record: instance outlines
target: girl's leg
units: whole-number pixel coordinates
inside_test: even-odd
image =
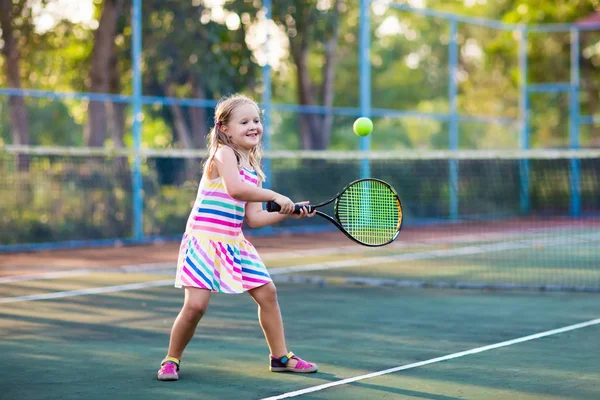
[[[168,353],[167,357],[172,357],[180,359],[185,348],[193,336],[198,323],[207,310],[211,292],[205,289],[185,287],[185,295],[184,304],[173,325],[171,333]]]
[[[274,284],[271,281],[270,283],[248,291],[258,306],[258,312],[259,322],[264,334],[271,353],[275,357],[282,357],[288,353],[286,344],[282,317],[278,303],[276,289]],[[298,361],[295,359],[290,359],[288,366],[292,368],[295,367]]]

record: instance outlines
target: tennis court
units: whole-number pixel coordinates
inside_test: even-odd
[[[451,399],[467,398],[592,399],[600,397],[600,363],[594,355],[600,348],[600,324],[597,293],[483,288],[435,287],[437,274],[427,275],[429,269],[475,282],[481,273],[478,263],[498,268],[503,264],[516,270],[520,265],[507,263],[515,257],[526,263],[526,257],[484,251],[493,238],[477,238],[480,253],[471,255],[455,250],[474,245],[438,233],[437,239],[420,240],[416,231],[411,240],[395,242],[383,252],[350,245],[341,233],[285,239],[255,238],[276,281],[291,350],[319,364],[320,371],[309,375],[276,374],[268,372],[266,345],[256,318],[256,307],[248,296],[213,295],[209,308],[184,356],[180,381],[173,383],[156,381],[156,366],[166,351],[171,325],[182,304],[182,292],[172,287],[174,268],[168,261],[177,248],[172,244],[143,247],[92,250],[62,251],[2,256],[0,347],[10,368],[4,370],[2,390],[9,398],[116,398],[143,399],[175,394],[186,397],[253,399],[298,397],[316,399],[412,398]],[[52,261],[56,264],[43,274],[16,275],[10,272],[10,263],[26,273],[25,263]],[[590,264],[589,272],[579,271],[573,281],[593,282],[599,272]],[[152,263],[128,264],[141,253]],[[541,255],[545,249],[524,250],[549,260],[553,254]],[[302,248],[310,242],[329,244],[316,249]],[[91,255],[101,250],[108,262]],[[509,229],[496,244],[506,242]],[[452,238],[455,244],[439,247]],[[292,252],[284,249],[295,242]],[[80,267],[63,267],[70,262]]]
[[[593,2],[463,0],[0,0],[0,399],[600,399],[600,14]],[[316,374],[278,374],[269,372],[268,348],[250,295],[215,295],[182,359],[179,382],[158,382],[157,371],[169,345],[171,327],[183,304],[183,290],[173,288],[182,234],[227,232],[236,244],[247,210],[244,201],[284,200],[257,187],[261,185],[297,202],[307,201],[331,218],[287,219],[269,226],[276,218],[245,218],[244,233],[255,245],[278,288],[289,350],[320,366]],[[189,283],[196,272],[210,285],[223,269],[194,269],[193,261],[236,263],[235,249],[204,257],[205,246],[190,254]],[[234,148],[228,174],[201,181],[204,164],[221,145]],[[225,176],[235,177],[235,167],[255,188],[238,200]],[[239,250],[240,272],[265,276],[262,264],[249,260],[252,250]]]

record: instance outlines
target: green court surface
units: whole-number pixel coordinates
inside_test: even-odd
[[[497,284],[524,284],[533,286],[556,285],[568,288],[577,287],[600,288],[600,270],[597,265],[600,258],[600,248],[564,248],[548,246],[527,246],[508,250],[495,250],[496,243],[490,243],[487,248],[485,244],[459,246],[455,245],[442,248],[400,248],[388,250],[382,254],[369,252],[344,255],[337,263],[323,256],[320,267],[312,258],[311,263],[289,260],[287,264],[283,261],[268,261],[267,265],[273,268],[315,263],[307,270],[291,271],[293,275],[313,276],[332,281],[344,281],[359,278],[402,281],[406,280],[422,282],[465,282]],[[351,263],[346,267],[340,261],[345,261]]]
[[[213,295],[210,306],[183,358],[180,382],[160,382],[156,380],[157,367],[167,348],[171,325],[182,304],[182,291],[169,285],[126,291],[74,296],[45,300],[11,302],[0,305],[0,349],[5,367],[0,380],[2,399],[154,399],[170,397],[212,399],[261,399],[469,350],[600,318],[599,295],[592,293],[495,292],[474,290],[397,288],[364,286],[292,284],[278,283],[279,299],[283,312],[290,349],[302,357],[319,364],[320,372],[308,375],[278,374],[268,372],[268,350],[257,321],[255,305],[248,295]],[[599,399],[600,393],[600,323],[578,329],[482,352],[433,363],[308,393],[297,397],[310,399]],[[131,274],[89,274],[61,279],[5,283],[0,285],[2,298],[164,279],[169,277]]]

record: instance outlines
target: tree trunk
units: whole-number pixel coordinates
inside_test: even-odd
[[[110,102],[106,102],[107,126],[110,133],[110,137],[114,143],[114,147],[119,149],[124,148],[124,144],[123,137],[124,139],[125,116],[125,105],[120,103]]]
[[[334,13],[335,11],[331,36],[324,44],[325,55],[325,62],[323,68],[323,80],[321,93],[323,97],[323,105],[329,110],[333,107],[334,95],[334,88],[335,68],[337,64],[336,52],[338,45],[339,16],[343,1],[339,0],[335,6]],[[321,134],[314,139],[316,149],[325,149],[329,146],[333,122],[333,114],[329,111],[322,118],[321,127]]]
[[[297,70],[298,92],[299,105],[315,105],[313,84],[309,74],[308,63],[308,47],[306,42],[303,38],[300,44],[296,43],[294,39],[290,37],[290,47],[293,59],[296,65]],[[312,120],[313,114],[303,113],[298,113],[300,136],[302,147],[304,149],[313,149],[313,135],[312,133],[314,124]]]
[[[115,148],[122,149],[125,147],[123,138],[125,129],[125,104],[113,102],[106,102],[106,106],[108,129]],[[122,188],[127,189],[131,188],[131,178],[128,158],[125,156],[119,156],[115,159],[114,164],[116,178]]]
[[[120,149],[125,148],[124,140],[126,119],[125,121],[126,104],[116,102],[108,101],[104,103],[107,117],[107,124],[108,136],[113,142],[115,148]],[[127,156],[120,156],[115,158],[114,163],[115,176],[120,187],[127,191],[131,189],[132,185],[131,178],[131,172],[129,166],[129,161]],[[110,93],[121,93],[121,78],[118,66],[118,50],[114,44],[111,48],[111,54],[109,64]],[[123,3],[122,1],[117,4],[117,22],[123,11]],[[118,23],[114,35],[121,33]],[[129,214],[127,214],[126,221],[130,220]]]
[[[290,47],[293,59],[297,69],[298,93],[299,105],[316,105],[320,104],[329,109],[333,106],[335,69],[337,63],[336,54],[338,44],[339,16],[343,1],[336,1],[332,9],[331,26],[327,33],[327,39],[323,42],[324,54],[323,76],[320,93],[316,93],[314,84],[311,79],[308,64],[308,38],[311,34],[307,31],[313,28],[308,20],[307,14],[299,15],[295,27],[297,31],[296,36],[289,36]],[[327,148],[330,142],[333,120],[333,115],[329,111],[325,114],[305,113],[299,113],[299,126],[301,142],[303,149],[310,149],[323,150]]]
[[[117,31],[117,25],[118,19],[122,11],[123,0],[105,0],[103,9],[98,28],[95,33],[93,50],[92,55],[92,64],[90,72],[90,82],[89,91],[93,93],[109,93],[111,88],[112,72],[111,64],[116,51],[115,44],[115,38]],[[86,128],[84,141],[87,146],[102,147],[107,136],[107,126],[108,114],[105,102],[95,101],[90,101],[87,124]]]
[[[594,114],[597,109],[598,111],[599,103],[598,87],[594,80],[594,73],[596,69],[593,63],[589,60],[582,57],[580,60],[581,64],[582,77],[581,82],[581,88],[583,92],[587,92],[587,96],[589,103],[588,109]],[[590,124],[589,126],[591,140],[588,146],[595,147],[600,147],[600,129],[598,129],[597,124]],[[580,46],[584,48],[591,44],[583,41]]]
[[[186,121],[184,113],[180,106],[176,104],[170,105],[171,112],[173,116],[174,126],[174,130],[178,141],[185,149],[189,149],[193,148],[192,142],[190,134],[188,125]],[[174,84],[168,84],[166,87],[167,96],[172,97],[176,97],[174,86]]]
[[[206,138],[208,131],[207,111],[205,107],[190,107],[189,111],[190,115],[192,137],[193,145],[197,148],[206,148]],[[206,94],[204,90],[200,85],[193,83],[195,95],[197,99],[206,99]]]
[[[173,116],[174,130],[179,143],[186,149],[191,149],[193,146],[189,128],[183,110],[179,105],[174,104],[170,106],[171,112]],[[179,175],[185,179],[193,179],[195,175],[195,165],[194,160],[186,157],[183,164],[184,168],[183,174]],[[176,97],[174,84],[168,84],[166,87],[167,96],[172,97]]]
[[[14,35],[14,28],[11,22],[15,19],[12,10],[12,0],[0,0],[0,29],[2,29],[2,37],[4,44],[2,51],[6,61],[6,71],[8,87],[17,89],[21,89],[20,68],[20,57],[17,40]],[[9,100],[9,104],[11,119],[13,144],[18,145],[30,145],[30,136],[27,110],[23,96],[10,96]],[[26,155],[18,155],[16,161],[18,170],[25,171],[29,170],[29,157]]]
[[[125,109],[126,107],[124,103],[110,102],[105,102],[108,118],[108,128],[110,133],[110,137],[113,141],[116,148],[123,148],[124,144],[123,140],[125,132]],[[121,91],[121,78],[118,66],[118,54],[115,46],[113,46],[110,61],[110,67],[109,71],[110,81],[110,92],[119,94]]]

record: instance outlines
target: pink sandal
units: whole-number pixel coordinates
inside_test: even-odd
[[[278,358],[272,355],[270,357],[270,372],[283,372],[306,373],[312,373],[317,372],[318,368],[316,364],[307,362],[296,356],[291,352],[282,357]],[[297,360],[297,364],[293,367],[288,367],[287,365],[291,358]]]
[[[180,360],[176,358],[172,357],[167,357],[161,362],[161,367],[158,372],[157,378],[161,381],[173,381],[178,380],[178,373],[180,364]]]

